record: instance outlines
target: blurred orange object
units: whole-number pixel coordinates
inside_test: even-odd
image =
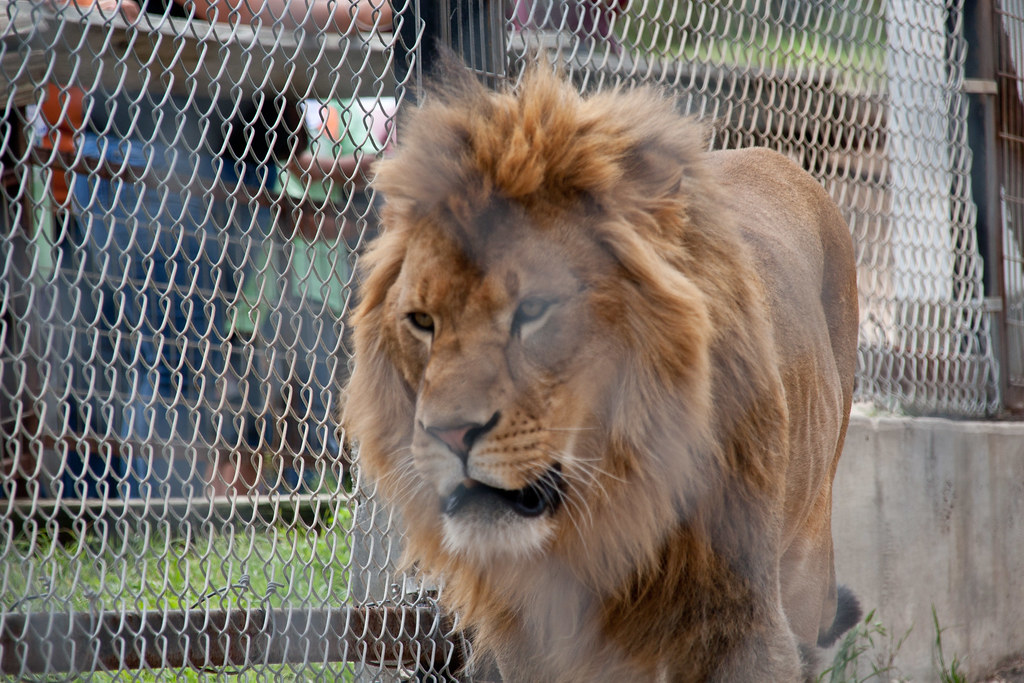
[[[44,160],[48,161],[53,171],[51,190],[55,204],[60,208],[66,207],[69,189],[69,170],[66,165],[73,156],[75,149],[75,137],[83,125],[83,100],[84,92],[78,86],[61,86],[51,83],[46,85],[46,92],[39,109],[40,114],[46,125],[46,130],[40,139],[39,146],[43,153]]]

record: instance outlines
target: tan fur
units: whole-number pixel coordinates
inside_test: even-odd
[[[844,222],[820,185],[785,158],[765,150],[706,153],[703,128],[675,113],[671,103],[652,90],[604,93],[584,99],[546,69],[535,68],[516,92],[495,93],[456,73],[408,118],[396,156],[380,164],[376,186],[386,194],[385,231],[361,263],[363,298],[354,314],[356,365],[348,390],[345,424],[359,445],[359,462],[406,522],[407,561],[443,583],[443,601],[459,613],[480,647],[495,653],[506,681],[788,681],[801,677],[798,647],[811,648],[832,623],[837,607],[830,522],[832,480],[845,432],[853,387],[857,321],[852,245]],[[447,518],[440,501],[468,478],[509,491],[527,486],[556,462],[563,470],[566,500],[557,510],[534,518],[476,513]],[[426,428],[433,425],[482,424],[496,420],[462,461]],[[553,302],[540,322],[517,326],[519,307],[531,297]],[[430,315],[432,333],[409,324],[412,312]]]

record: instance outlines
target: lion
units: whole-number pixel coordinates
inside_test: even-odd
[[[396,154],[377,165],[375,185],[383,194],[382,231],[359,264],[361,295],[353,314],[355,360],[343,421],[358,448],[358,463],[403,521],[406,564],[439,582],[442,599],[506,681],[792,681],[813,675],[814,648],[828,645],[860,618],[856,598],[835,580],[831,523],[832,484],[846,431],[853,390],[858,322],[853,246],[847,224],[821,185],[786,157],[764,149],[708,152],[704,126],[677,112],[669,96],[646,86],[582,96],[550,67],[533,67],[516,86],[494,92],[451,67],[402,124]]]

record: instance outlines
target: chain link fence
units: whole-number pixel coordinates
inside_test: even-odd
[[[394,142],[394,123],[428,69],[436,40],[452,46],[494,81],[512,80],[537,50],[550,54],[585,91],[645,81],[677,94],[680,106],[713,123],[714,146],[767,145],[787,153],[820,179],[842,208],[856,241],[860,278],[861,336],[857,396],[891,410],[981,417],[1001,408],[1000,373],[1022,382],[1021,231],[1013,206],[1020,202],[1019,167],[1008,153],[1005,191],[1006,364],[997,364],[994,313],[983,288],[967,140],[962,0],[741,0],[650,2],[635,0],[446,0],[239,2],[4,0],[0,21],[3,210],[0,219],[0,673],[18,680],[35,676],[191,680],[207,671],[232,680],[449,680],[468,652],[433,602],[434,592],[396,570],[401,524],[373,502],[336,424],[350,357],[345,319],[358,285],[352,274],[359,252],[380,227],[368,165]],[[1005,149],[1017,149],[1019,133],[1006,129]],[[1016,83],[1015,56],[1002,79]]]

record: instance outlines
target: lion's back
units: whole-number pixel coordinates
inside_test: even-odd
[[[711,169],[722,188],[722,196],[735,214],[741,236],[750,248],[766,290],[777,348],[783,355],[782,362],[795,362],[812,346],[827,345],[834,360],[843,395],[848,401],[852,393],[856,360],[857,300],[854,254],[850,232],[835,203],[816,180],[787,157],[763,147],[712,153],[708,156]]]

